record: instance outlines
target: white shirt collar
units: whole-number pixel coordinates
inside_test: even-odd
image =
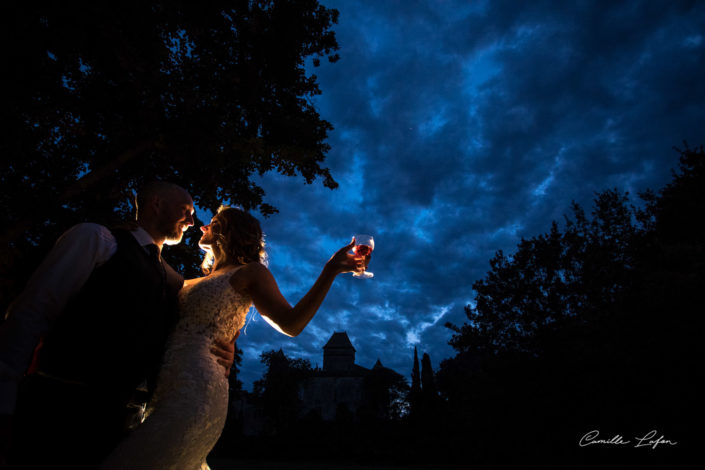
[[[140,245],[143,246],[154,244],[158,246],[154,240],[144,228],[138,227],[137,229],[132,231],[132,234]]]

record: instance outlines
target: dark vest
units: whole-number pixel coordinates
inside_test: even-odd
[[[153,387],[165,347],[166,339],[176,320],[176,286],[168,287],[160,264],[152,260],[130,232],[123,230],[112,230],[117,242],[117,251],[108,261],[94,270],[78,295],[71,299],[45,339],[39,358],[39,370],[49,375],[98,387],[126,400],[144,379]]]

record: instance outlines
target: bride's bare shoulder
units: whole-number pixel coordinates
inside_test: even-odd
[[[234,275],[237,275],[241,273],[241,275],[246,276],[259,275],[263,273],[268,273],[269,271],[266,266],[259,262],[251,262],[246,264],[235,272]]]
[[[257,282],[262,276],[266,276],[269,272],[268,268],[259,262],[251,262],[236,270],[232,275],[230,279],[230,284],[238,291],[244,291],[248,289],[253,282]]]

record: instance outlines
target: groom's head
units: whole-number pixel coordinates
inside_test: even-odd
[[[145,185],[138,193],[135,200],[137,211],[137,223],[147,230],[157,242],[162,241],[168,244],[178,244],[181,240],[185,231],[194,224],[193,218],[194,204],[190,194],[184,189],[172,183],[157,181]]]

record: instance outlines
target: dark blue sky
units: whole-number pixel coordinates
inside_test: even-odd
[[[705,144],[705,2],[651,1],[606,2],[520,1],[322,1],[341,12],[336,30],[341,61],[308,70],[317,75],[323,94],[315,99],[317,109],[335,128],[328,140],[331,147],[326,163],[341,188],[331,192],[319,182],[307,186],[302,179],[268,174],[258,180],[267,192],[266,200],[281,212],[262,221],[267,237],[271,268],[286,298],[294,305],[312,284],[329,256],[358,232],[374,234],[377,245],[370,268],[376,275],[373,280],[356,280],[345,274],[338,278],[317,316],[299,337],[290,339],[276,332],[255,313],[238,341],[245,354],[241,377],[248,389],[263,371],[258,354],[282,347],[287,355],[322,365],[322,347],[334,331],[347,331],[357,351],[357,363],[370,368],[379,357],[383,363],[409,378],[414,346],[430,354],[434,368],[454,351],[447,345],[451,335],[444,322],[464,323],[464,307],[473,301],[472,283],[487,274],[490,259],[498,249],[511,253],[521,238],[547,232],[553,219],[562,222],[573,199],[589,210],[595,192],[616,187],[633,195],[647,188],[658,189],[669,181],[678,159],[672,148],[686,140],[693,146]]]

